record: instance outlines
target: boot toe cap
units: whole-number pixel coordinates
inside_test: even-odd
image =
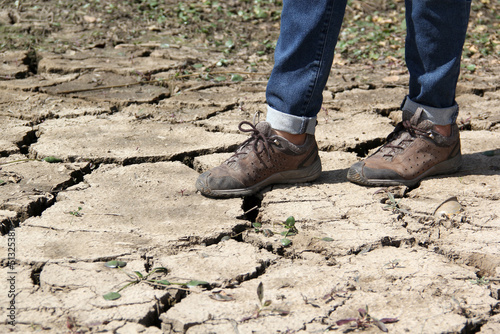
[[[201,174],[198,178],[195,185],[198,191],[204,195],[211,196],[216,196],[225,192],[223,191],[229,191],[244,188],[243,184],[234,178],[230,176],[216,176],[212,171],[208,171]]]
[[[347,175],[347,179],[351,182],[366,186],[377,186],[382,185],[397,184],[405,180],[398,174],[394,170],[385,169],[371,168],[366,165],[365,161],[359,161],[351,166],[349,170]]]

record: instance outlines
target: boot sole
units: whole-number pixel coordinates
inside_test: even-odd
[[[360,171],[352,169],[352,168],[348,171],[347,178],[351,182],[366,186],[385,186],[404,185],[410,187],[412,187],[419,183],[423,179],[434,175],[451,174],[456,172],[460,169],[462,162],[462,158],[461,154],[459,154],[452,158],[442,162],[434,166],[414,179],[408,180],[400,179],[402,180],[374,179],[367,179],[361,175]]]
[[[320,175],[322,171],[321,162],[319,158],[310,166],[297,170],[293,170],[276,173],[256,184],[250,187],[238,189],[220,190],[212,190],[200,187],[199,190],[203,195],[212,198],[227,198],[249,196],[258,192],[269,185],[278,184],[286,184],[310,182],[316,180]]]

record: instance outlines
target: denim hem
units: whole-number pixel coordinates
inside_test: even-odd
[[[401,109],[409,112],[414,114],[419,107],[424,110],[423,114],[423,118],[428,120],[437,125],[446,125],[455,123],[458,116],[458,105],[455,103],[453,106],[445,108],[437,108],[424,105],[417,103],[413,101],[407,96],[404,101]]]
[[[314,135],[315,131],[316,123],[316,117],[303,117],[287,114],[279,111],[267,105],[267,112],[266,121],[270,124],[272,128],[276,130],[283,131],[293,134],[301,134],[306,133]]]

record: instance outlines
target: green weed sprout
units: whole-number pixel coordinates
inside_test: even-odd
[[[242,322],[246,321],[250,319],[254,319],[258,318],[263,311],[267,311],[276,312],[281,315],[288,315],[290,311],[287,311],[275,308],[270,308],[272,301],[270,300],[265,300],[264,297],[264,287],[262,282],[260,282],[257,288],[257,295],[259,302],[254,312],[251,316],[243,318],[241,321]]]
[[[281,245],[285,247],[291,245],[292,241],[288,237],[296,235],[299,232],[295,225],[295,220],[293,216],[291,216],[286,219],[285,223],[280,224],[286,229],[280,233],[283,237],[280,241]],[[275,233],[269,229],[262,229],[262,224],[259,222],[254,222],[252,225],[256,233],[262,233],[266,237],[272,237]],[[329,239],[325,241],[330,241]]]
[[[390,203],[386,205],[383,209],[386,210],[390,210],[395,213],[399,212],[407,214],[411,214],[408,211],[400,207],[399,201],[396,201],[394,196],[392,193],[388,192],[387,193],[388,198],[390,202]]]
[[[145,275],[138,271],[135,271],[132,273],[125,272],[122,268],[126,266],[126,262],[113,260],[106,263],[105,266],[112,268],[117,268],[121,270],[127,275],[129,279],[125,285],[120,288],[116,291],[113,291],[103,295],[104,300],[115,300],[120,298],[121,296],[120,292],[127,288],[127,287],[142,283],[158,287],[165,287],[173,285],[181,286],[189,288],[191,287],[209,285],[209,283],[205,281],[195,280],[191,280],[188,282],[172,282],[167,280],[163,280],[155,279],[150,278],[151,275],[157,273],[166,273],[168,268],[162,267],[157,267],[152,269],[149,273]]]
[[[368,305],[366,308],[362,308],[358,309],[359,317],[355,318],[349,318],[343,319],[336,321],[336,325],[339,326],[350,323],[354,322],[357,329],[365,329],[370,327],[373,325],[377,326],[380,330],[384,332],[388,332],[388,328],[384,325],[387,323],[394,323],[400,321],[396,318],[387,318],[377,319],[371,316],[368,312]]]
[[[280,233],[283,235],[283,239],[281,239],[281,244],[286,247],[290,245],[292,240],[288,239],[288,236],[292,236],[297,234],[298,232],[297,228],[295,226],[295,220],[293,216],[289,216],[283,224],[286,230]]]
[[[81,213],[82,207],[77,207],[79,208],[75,211],[70,211],[68,212],[71,216],[72,215],[76,217],[80,217],[84,215],[83,214],[82,211]]]

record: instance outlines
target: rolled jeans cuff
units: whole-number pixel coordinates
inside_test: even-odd
[[[309,134],[314,135],[317,121],[316,122],[317,117],[304,117],[287,114],[279,111],[267,105],[267,112],[266,121],[270,124],[273,129],[286,132],[293,134],[301,134],[305,133]]]
[[[417,103],[413,101],[407,96],[403,102],[401,109],[404,111],[407,111],[414,114],[418,108],[422,108],[424,110],[423,115],[423,119],[426,119],[437,125],[446,125],[455,123],[458,116],[458,111],[459,109],[456,103],[453,106],[445,108],[437,108],[424,105]]]

